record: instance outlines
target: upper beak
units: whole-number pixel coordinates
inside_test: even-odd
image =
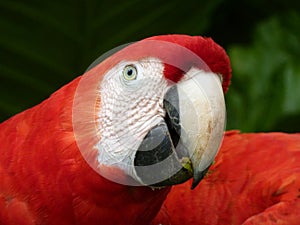
[[[214,159],[220,146],[223,137],[225,125],[226,111],[224,97],[220,79],[218,75],[211,72],[205,72],[199,69],[191,68],[184,76],[184,80],[172,86],[166,93],[164,99],[164,106],[166,113],[164,120],[151,129],[144,139],[136,153],[134,162],[136,173],[142,183],[153,186],[160,186],[171,185],[183,182],[192,177],[193,177],[192,189],[196,187],[208,170]]]

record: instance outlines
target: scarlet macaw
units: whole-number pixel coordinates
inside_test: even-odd
[[[299,135],[275,134],[239,134],[235,132],[226,133],[223,144],[215,162],[202,182],[196,187],[213,161],[222,137],[224,122],[223,92],[227,91],[231,75],[229,59],[224,50],[210,39],[183,35],[168,35],[153,37],[129,46],[114,54],[86,73],[54,93],[51,97],[35,107],[15,116],[0,125],[1,156],[0,161],[0,224],[149,224],[154,217],[159,212],[152,224],[252,224],[256,224],[266,220],[270,224],[284,221],[288,224],[297,224],[299,205],[299,184],[297,180],[299,155]],[[166,158],[171,160],[157,168],[150,165],[162,163]],[[174,185],[161,209],[160,208],[170,189],[169,185]],[[177,185],[192,177],[193,181]],[[191,191],[191,186],[196,189]]]
[[[61,88],[40,104],[17,115],[0,124],[0,178],[0,225],[59,224],[149,224],[159,210],[170,189],[170,185],[181,183],[193,177],[193,189],[198,184],[212,162],[222,139],[225,119],[225,109],[223,91],[227,90],[231,74],[229,60],[224,50],[209,38],[193,37],[182,35],[168,35],[149,38],[128,46],[109,57],[83,75]]]

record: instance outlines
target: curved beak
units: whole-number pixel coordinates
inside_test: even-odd
[[[211,72],[206,72],[192,67],[184,76],[183,80],[169,88],[164,98],[164,106],[166,115],[163,121],[151,129],[142,142],[135,156],[134,162],[137,175],[143,183],[153,186],[161,186],[172,185],[183,182],[193,177],[192,189],[195,188],[204,176],[213,162],[222,141],[225,126],[226,112],[225,104],[221,81],[218,75]],[[156,143],[154,147],[149,151],[150,146]]]
[[[220,78],[217,74],[205,72],[195,69],[191,69],[187,75],[191,77],[186,80],[178,84],[179,105],[181,118],[181,127],[182,131],[180,140],[187,150],[193,166],[193,181],[192,188],[195,188],[206,173],[213,162],[222,141],[225,127],[226,115],[226,110],[223,92]]]

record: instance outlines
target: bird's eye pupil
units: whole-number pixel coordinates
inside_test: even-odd
[[[133,70],[131,69],[130,68],[127,72],[127,75],[131,76],[133,74]]]

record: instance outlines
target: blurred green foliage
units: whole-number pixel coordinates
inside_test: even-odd
[[[229,49],[233,70],[232,86],[227,96],[228,108],[228,120],[231,127],[241,128],[246,131],[259,130],[263,131],[282,130],[290,132],[300,131],[300,65],[299,61],[300,57],[300,15],[293,12],[289,12],[280,17],[274,16],[259,24],[253,34],[253,42],[247,46],[235,45],[230,45]]]
[[[84,0],[54,0],[50,1],[27,0],[0,0],[0,122],[13,115],[40,102],[61,86],[84,72],[89,65],[100,55],[116,46],[141,39],[152,35],[175,33],[210,36],[227,50],[231,58],[233,70],[232,85],[226,97],[228,112],[227,129],[239,129],[243,131],[300,131],[300,67],[298,62],[300,51],[300,5],[293,0],[265,2],[256,0],[250,1],[225,0],[199,1],[193,0],[181,1],[177,0],[169,1],[145,1],[131,0],[127,1],[115,0],[108,1]]]

